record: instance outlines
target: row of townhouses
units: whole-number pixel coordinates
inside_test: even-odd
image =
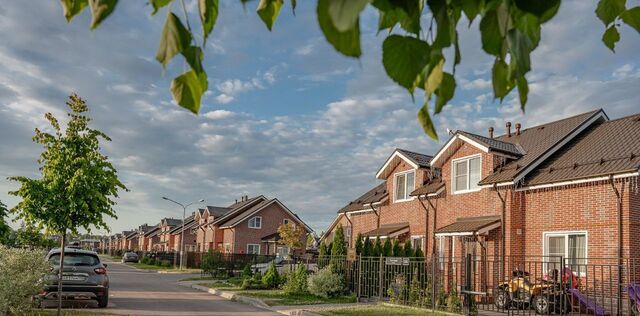
[[[271,199],[261,195],[251,198],[244,196],[227,207],[207,206],[198,210],[185,219],[184,226],[181,219],[164,218],[155,226],[144,224],[135,229],[115,234],[102,240],[100,248],[108,250],[159,252],[180,252],[181,238],[184,234],[184,249],[188,252],[203,252],[216,249],[225,253],[254,254],[272,255],[276,254],[288,255],[290,251],[287,246],[281,243],[278,228],[283,224],[290,224],[305,231],[303,238],[312,231],[298,216],[277,199]]]
[[[338,224],[342,226],[349,246],[354,247],[356,236],[409,239],[427,253],[448,260],[471,254],[499,257],[514,256],[562,257],[580,265],[590,258],[637,257],[640,252],[640,194],[638,188],[640,161],[640,114],[611,120],[602,109],[544,124],[525,128],[518,124],[506,123],[505,132],[497,137],[490,126],[487,137],[460,130],[451,133],[450,139],[436,153],[426,154],[396,149],[382,165],[374,176],[380,183],[342,208],[321,238],[327,243],[331,242]]]

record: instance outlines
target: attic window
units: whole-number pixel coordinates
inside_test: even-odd
[[[452,163],[452,177],[453,193],[463,193],[475,191],[480,189],[478,184],[481,179],[481,156],[475,155],[454,160]]]
[[[411,198],[409,194],[414,190],[415,184],[415,172],[416,171],[412,170],[407,172],[398,173],[394,175],[394,192],[395,202],[400,202],[409,200]]]
[[[262,217],[260,216],[257,216],[253,217],[249,220],[248,225],[249,228],[257,229],[261,229],[262,227]]]

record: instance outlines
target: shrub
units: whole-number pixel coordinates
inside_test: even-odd
[[[262,279],[262,274],[258,271],[250,278],[245,278],[242,282],[241,288],[244,290],[257,289],[264,289],[267,287],[263,284]]]
[[[171,268],[173,266],[171,262],[167,260],[163,260],[165,261],[162,261],[162,267],[169,268]]]
[[[390,238],[385,238],[385,241],[383,245],[383,256],[385,257],[389,257],[393,256],[392,244]]]
[[[280,277],[275,264],[275,261],[272,261],[267,270],[262,278],[262,282],[266,287],[271,288],[277,288],[280,284]]]
[[[395,239],[393,243],[393,256],[396,257],[402,257],[404,256],[404,252],[399,240],[397,239]]]
[[[149,259],[148,257],[144,257],[139,261],[143,264],[149,264]]]
[[[212,278],[218,276],[221,274],[227,272],[221,272],[225,266],[224,258],[222,253],[217,250],[212,250],[210,249],[207,253],[203,255],[201,266],[202,272],[210,274]]]
[[[249,265],[248,263],[244,268],[242,272],[242,275],[243,279],[250,278],[251,278],[253,274],[250,263]]]
[[[337,296],[343,293],[344,287],[342,277],[338,274],[333,272],[330,266],[320,270],[319,272],[308,277],[308,289],[311,294],[322,297],[327,298]]]
[[[303,294],[308,292],[307,279],[307,270],[305,265],[300,264],[294,272],[290,273],[286,279],[286,283],[282,286],[285,293],[290,294]]]
[[[460,298],[458,294],[456,285],[454,283],[449,294],[447,304],[447,311],[453,313],[457,313],[461,311],[461,305]]]
[[[43,258],[43,253],[34,250],[18,249],[8,248],[0,245],[0,315],[15,315],[28,314],[34,303],[32,297],[37,294],[42,289],[44,277],[51,267]]]
[[[162,266],[163,262],[162,264],[162,260],[155,260],[154,264],[159,267]]]

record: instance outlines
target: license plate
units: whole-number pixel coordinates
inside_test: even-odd
[[[80,276],[63,276],[62,279],[64,281],[84,281],[85,279],[84,277]]]

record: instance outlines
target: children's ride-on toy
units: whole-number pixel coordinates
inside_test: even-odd
[[[549,314],[559,312],[567,311],[570,307],[561,284],[557,279],[557,270],[553,270],[553,278],[549,280],[538,279],[536,283],[532,283],[529,278],[529,273],[524,271],[514,270],[512,274],[512,278],[508,281],[503,282],[499,284],[495,292],[494,303],[498,309],[504,310],[512,308],[518,308],[523,309],[534,308],[537,314]]]

